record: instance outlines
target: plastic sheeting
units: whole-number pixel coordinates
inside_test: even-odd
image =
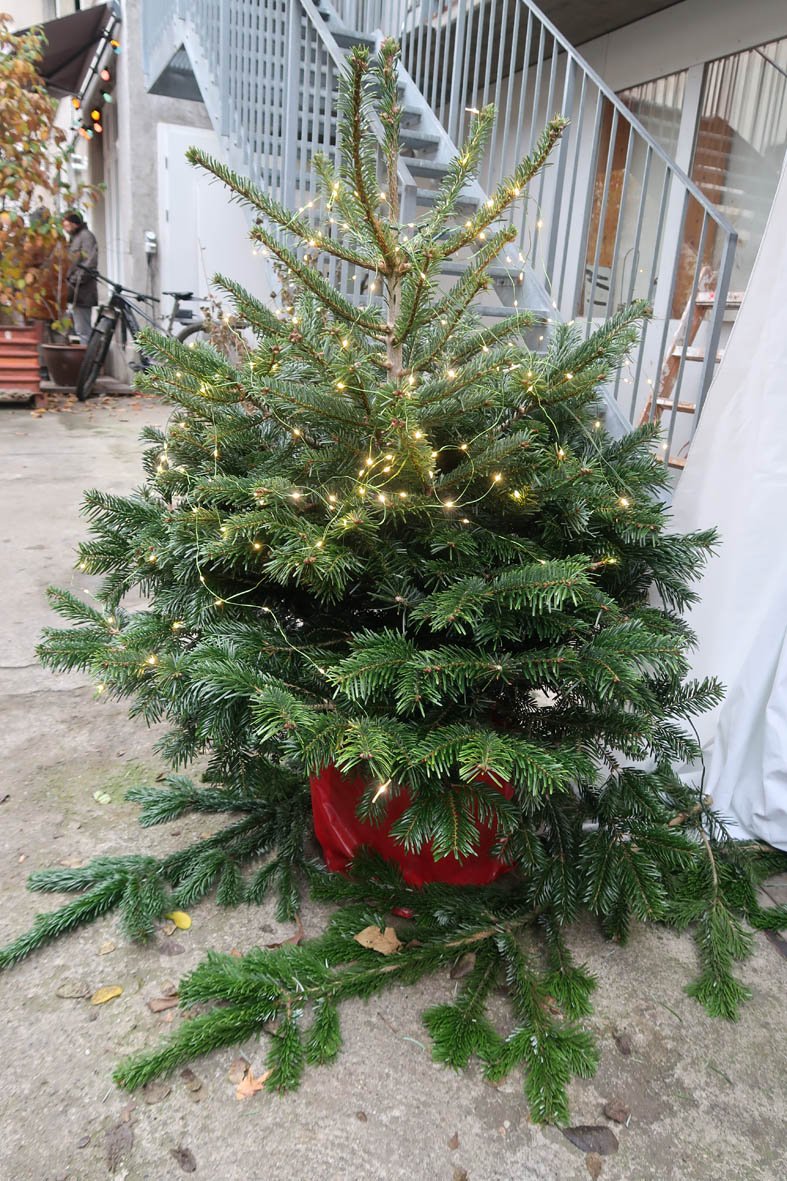
[[[713,797],[713,806],[729,819],[735,837],[757,837],[787,851],[787,169],[785,165],[747,291],[708,397],[673,504],[675,530],[685,531],[716,525],[722,538],[718,554],[710,560],[698,588],[703,599],[687,615],[699,641],[693,660],[695,676],[717,675],[727,687],[726,699],[716,711],[696,719],[706,767],[705,791]],[[693,780],[699,782],[700,769],[692,768]]]

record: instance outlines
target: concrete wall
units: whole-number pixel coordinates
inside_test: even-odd
[[[55,0],[4,0],[0,10],[11,15],[11,27],[16,29],[23,28],[51,19],[56,15]]]
[[[124,285],[156,296],[160,295],[159,258],[157,254],[148,258],[144,251],[146,229],[158,233],[159,186],[157,138],[159,122],[205,128],[211,124],[203,104],[148,94],[145,88],[142,71],[141,0],[122,0],[123,19],[118,36],[121,52],[111,59],[111,68],[115,76],[112,104],[104,109],[104,134],[93,138],[88,145],[88,178],[92,183],[106,185],[105,192],[88,216],[88,220],[99,241],[99,270]],[[117,377],[127,377],[125,361],[116,346],[112,353],[111,370]],[[100,298],[106,290],[100,287]]]
[[[210,123],[204,104],[149,94],[145,89],[142,70],[141,25],[141,0],[123,0],[123,22],[120,32],[121,54],[113,59],[117,74],[111,122],[103,136],[94,138],[90,145],[91,178],[107,183],[107,192],[92,218],[102,246],[102,258],[113,263],[116,277],[126,285],[158,294],[158,261],[155,255],[149,267],[144,250],[145,230],[158,231],[157,127],[159,123],[177,124],[202,128],[210,127]]]
[[[3,0],[0,11],[10,13],[12,17],[12,27],[21,28],[67,15],[75,11],[75,0]]]

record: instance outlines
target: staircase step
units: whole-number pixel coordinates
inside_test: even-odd
[[[441,141],[439,136],[426,133],[416,129],[402,127],[400,141],[402,145],[415,151],[420,151],[435,150],[439,145]],[[403,157],[409,161],[409,157]]]
[[[704,361],[706,356],[704,348],[692,347],[688,347],[685,351],[685,361],[700,362]],[[680,359],[683,355],[683,350],[682,346],[678,346],[672,351],[672,358]],[[717,354],[716,359],[716,363],[720,362],[725,354],[722,348]]]
[[[401,111],[401,129],[403,136],[409,128],[418,128],[422,120],[422,110],[418,107],[402,104]]]
[[[677,469],[683,469],[686,464],[686,458],[677,455],[667,458],[667,466]],[[653,455],[656,462],[663,463],[665,460],[664,452]]]
[[[361,34],[345,27],[333,26],[329,21],[328,28],[340,48],[349,49],[357,45],[369,47],[372,50],[375,45],[375,38],[373,35]]]
[[[696,404],[692,402],[681,402],[679,401],[677,405],[677,411],[684,413],[695,413],[696,409]],[[656,403],[657,407],[663,410],[672,410],[675,404],[668,398],[657,398]]]
[[[421,206],[431,207],[435,205],[438,194],[438,190],[422,189],[418,188],[416,191],[416,203]],[[455,203],[456,212],[473,212],[478,209],[479,202],[478,198],[470,196],[460,196]]]
[[[420,108],[413,106],[403,106],[402,111],[402,120],[401,139],[403,143],[407,142],[408,133],[412,130],[414,141],[422,136],[418,129],[422,116],[422,112]],[[310,143],[315,132],[314,121],[308,120],[298,119],[298,133],[301,140]],[[318,120],[316,131],[318,142],[323,143],[325,138],[325,104],[323,99],[320,104],[317,112]],[[328,118],[329,132],[332,141],[337,127],[337,119],[335,113],[331,112]],[[434,138],[437,142],[439,137],[424,136],[423,140],[430,140]],[[433,147],[432,143],[424,143],[424,149]],[[413,143],[413,150],[419,150],[420,146]],[[410,157],[402,157],[409,162]]]
[[[442,180],[445,176],[449,168],[448,164],[414,158],[407,161],[408,167],[414,175],[422,176],[438,180]]]
[[[525,273],[522,268],[512,268],[501,265],[491,265],[486,268],[487,274],[496,281],[519,283],[525,283]],[[451,261],[447,260],[440,265],[441,274],[460,276],[464,274],[471,260],[463,260]]]
[[[699,308],[709,308],[714,306],[716,301],[716,292],[699,292],[696,298],[695,306]],[[731,309],[738,309],[743,301],[744,292],[728,292],[724,307]]]
[[[485,317],[494,318],[504,318],[519,312],[528,311],[535,317],[539,318],[545,321],[550,315],[550,311],[546,309],[541,309],[509,306],[505,305],[488,305],[472,304],[472,309],[478,314]]]

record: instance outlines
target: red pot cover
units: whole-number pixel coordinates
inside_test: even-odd
[[[452,855],[435,860],[428,844],[417,853],[408,852],[390,836],[390,828],[406,809],[410,801],[409,792],[403,791],[390,802],[388,810],[388,823],[378,827],[358,818],[354,812],[367,783],[360,775],[346,776],[332,764],[310,778],[315,833],[323,851],[328,869],[344,873],[360,846],[367,846],[399,865],[406,882],[417,887],[432,882],[484,886],[512,868],[490,853],[496,837],[495,826],[479,825],[480,838],[477,853],[461,861]],[[486,775],[480,775],[477,779],[511,798],[514,790],[509,784],[499,785]]]

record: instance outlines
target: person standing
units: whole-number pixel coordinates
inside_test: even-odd
[[[68,252],[70,264],[67,276],[67,287],[68,301],[71,306],[75,333],[83,344],[87,343],[91,329],[92,308],[98,303],[97,280],[93,273],[98,267],[98,249],[96,237],[88,228],[82,216],[78,211],[73,210],[66,213],[63,219],[63,225],[69,236]]]

